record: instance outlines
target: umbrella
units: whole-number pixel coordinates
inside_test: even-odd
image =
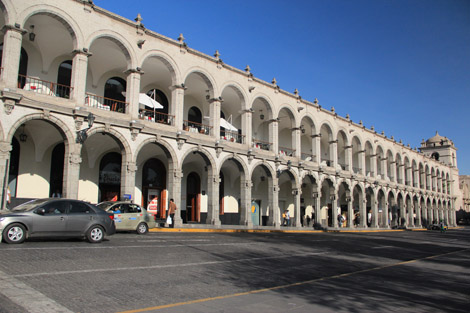
[[[220,126],[230,131],[238,131],[238,129],[228,122],[223,118],[220,118]]]
[[[140,93],[139,96],[139,104],[155,109],[162,109],[165,107],[158,102],[144,93]]]

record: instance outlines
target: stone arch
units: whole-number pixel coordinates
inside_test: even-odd
[[[173,147],[167,142],[163,140],[158,140],[155,138],[147,138],[138,145],[134,153],[134,155],[132,161],[135,163],[139,154],[143,147],[147,146],[146,145],[154,143],[161,147],[165,152],[166,153],[169,160],[169,164],[172,164],[174,169],[180,168],[179,161],[177,157],[176,153]]]
[[[169,55],[163,51],[159,50],[150,50],[146,52],[142,58],[142,62],[140,64],[141,67],[148,59],[155,58],[161,61],[167,68],[171,74],[172,76],[172,85],[177,85],[179,81],[180,83],[181,81],[181,74],[177,65],[177,62]]]
[[[100,39],[107,39],[116,44],[125,57],[128,64],[127,63],[128,68],[135,68],[137,63],[133,56],[132,57],[131,51],[133,51],[131,43],[125,37],[118,33],[112,30],[100,30],[91,34],[86,41],[86,48],[90,49],[93,43]]]
[[[216,80],[204,69],[199,67],[193,67],[189,69],[188,69],[187,73],[183,74],[183,80],[185,83],[187,79],[193,74],[197,75],[199,77],[205,82],[208,87],[210,94],[211,92],[210,97],[212,98],[220,96],[220,92],[217,88]]]
[[[268,116],[265,117],[265,119],[269,119],[273,118],[274,114],[274,108],[273,101],[266,95],[262,93],[257,93],[259,94],[254,95],[252,99],[253,99],[251,103],[250,107],[253,108],[253,104],[258,100],[263,103],[267,110]],[[255,113],[256,115],[256,110]]]
[[[34,113],[32,114],[26,115],[19,119],[12,125],[5,141],[11,142],[15,133],[20,126],[28,121],[33,120],[43,120],[48,122],[59,130],[59,131],[64,137],[64,141],[72,144],[75,140],[74,136],[72,132],[69,128],[62,120],[51,115],[46,115],[42,113]]]
[[[219,164],[223,165],[225,162],[232,159],[235,160],[243,171],[243,173],[245,176],[251,174],[246,164],[242,158],[237,154],[230,154],[228,155],[227,155],[220,160]],[[245,179],[249,179],[248,177]],[[219,169],[218,169],[219,171],[221,170]]]
[[[183,163],[187,156],[191,153],[199,153],[205,161],[207,165],[211,166],[211,170],[210,174],[214,174],[219,172],[220,168],[217,168],[217,163],[211,154],[208,150],[204,148],[200,148],[196,146],[194,146],[185,151],[181,158],[181,164]]]
[[[80,43],[83,43],[84,41],[83,37],[79,30],[81,29],[75,21],[75,20],[69,13],[58,8],[45,4],[37,4],[29,7],[18,16],[18,20],[23,24],[30,18],[35,15],[46,15],[50,17],[55,19],[62,24],[71,36],[74,49],[80,49]]]
[[[231,88],[242,100],[243,104],[242,109],[245,110],[249,109],[247,100],[248,96],[241,85],[237,82],[233,81],[225,81],[221,87],[221,95],[226,88]]]

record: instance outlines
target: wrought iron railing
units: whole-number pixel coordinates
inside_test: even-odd
[[[86,105],[104,110],[117,112],[122,113],[126,113],[126,111],[128,104],[129,103],[113,99],[102,97],[88,93],[86,93],[85,102]]]
[[[232,142],[241,143],[245,143],[244,137],[246,136],[240,134],[236,131],[232,131],[224,130],[221,129],[220,134],[220,139]]]
[[[19,74],[18,77],[18,88],[21,88],[25,90],[32,91],[37,93],[42,94],[64,98],[70,98],[71,93],[73,89],[73,87],[65,85],[55,83],[48,81],[42,80],[38,78]]]
[[[253,139],[253,147],[256,148],[269,151],[271,147],[272,143],[271,142],[267,142],[256,139]]]
[[[279,155],[292,156],[294,156],[296,150],[294,149],[279,146]]]
[[[186,120],[184,120],[183,123],[183,129],[186,131],[195,133],[199,133],[207,135],[210,135],[212,127],[211,126],[199,123]]]
[[[141,109],[139,112],[139,118],[143,120],[149,121],[162,124],[170,125],[174,125],[174,116],[168,114],[147,109]]]

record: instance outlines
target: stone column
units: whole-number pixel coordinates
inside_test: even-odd
[[[351,146],[346,146],[345,149],[346,150],[345,153],[346,170],[351,171],[349,172],[354,172],[353,168],[352,155],[352,146],[350,145]]]
[[[321,162],[321,152],[320,154],[321,148],[321,138],[320,136],[316,134],[317,135],[312,135],[313,141],[314,141],[315,149],[315,159],[318,164],[322,163]]]
[[[219,189],[220,179],[218,174],[214,175],[215,174],[209,174],[208,177],[208,209],[206,223],[212,225],[216,226],[220,226],[221,224],[219,217]]]
[[[2,74],[2,78],[4,82],[6,87],[11,88],[18,88],[18,76],[21,52],[22,42],[22,37],[27,31],[13,25],[5,25],[2,30],[5,35],[3,37],[3,44],[2,63],[3,69]]]
[[[301,199],[300,201],[301,195],[301,189],[299,188],[295,189],[293,189],[292,192],[294,196],[294,212],[295,218],[294,225],[291,225],[297,227],[301,227],[301,220],[300,211]]]
[[[388,217],[390,217],[389,210],[389,204],[386,200],[385,205],[385,207],[383,209],[383,213],[385,217],[384,216],[385,222],[385,228],[390,228],[391,219]]]
[[[351,195],[347,196],[347,204],[348,208],[347,221],[347,227],[351,228],[355,226],[354,225],[353,221],[354,217],[353,202],[352,192],[351,190]]]
[[[66,154],[64,162],[64,183],[62,191],[64,198],[74,199],[78,199],[79,184],[80,168],[82,160],[81,155],[81,145],[76,145],[74,144],[69,147],[69,153]]]
[[[378,228],[378,203],[377,196],[374,191],[374,194],[370,196],[372,197],[373,196],[372,202],[372,206],[371,211],[372,209],[371,223],[371,227],[374,228]]]
[[[332,202],[332,216],[333,226],[334,228],[338,228],[338,217],[337,219],[338,213],[338,195],[336,191],[335,192],[334,194],[330,194],[330,199]]]
[[[8,190],[9,168],[10,153],[12,149],[12,145],[7,142],[0,142],[0,182],[1,198],[1,202],[0,209],[6,209],[7,199],[6,200]]]
[[[295,150],[293,154],[293,156],[298,157],[296,158],[301,158],[301,132],[300,128],[295,128],[292,134],[294,145],[293,149]]]
[[[248,147],[252,147],[252,118],[253,112],[250,110],[245,110],[242,114],[242,135],[244,135],[244,141],[243,143],[248,145]]]
[[[71,87],[73,88],[71,92],[71,99],[75,100],[78,105],[88,105],[88,103],[85,103],[86,86],[87,80],[88,58],[92,54],[90,53],[82,51],[87,49],[82,50],[77,50],[73,51],[74,57],[73,56],[72,68]]]
[[[253,227],[253,223],[251,217],[251,193],[252,183],[251,179],[247,179],[245,180],[241,180],[240,184],[241,196],[241,201],[240,206],[241,204],[240,213],[240,225],[243,225],[249,227],[247,228],[251,228]],[[260,214],[261,216],[261,211]]]
[[[121,199],[126,194],[132,195],[131,196],[133,200],[134,198],[135,186],[135,174],[137,170],[137,167],[135,162],[129,161],[125,161],[127,162],[123,162],[122,166],[121,175]],[[129,155],[127,158],[130,159]]]
[[[413,227],[415,226],[414,223],[414,216],[415,208],[413,200],[412,201],[411,206],[409,212],[409,226]]]
[[[313,222],[314,222],[315,228],[321,228],[320,206],[321,204],[320,202],[321,200],[319,195],[321,194],[317,191],[314,191],[312,195],[315,205],[314,209],[315,211],[315,218]]]
[[[177,207],[177,210],[174,219],[174,227],[182,227],[182,221],[181,214],[182,210],[181,203],[181,183],[183,175],[182,171],[178,169],[174,169],[169,173],[168,178],[169,176],[168,183],[168,193],[169,191],[168,200],[173,198],[175,203]]]
[[[360,202],[360,227],[363,228],[367,228],[367,212],[366,208],[367,206],[367,202],[365,194],[363,192],[363,198],[362,205]]]
[[[180,85],[170,86],[171,94],[172,92],[170,111],[169,109],[170,115],[174,116],[174,120],[172,121],[172,125],[175,125],[179,131],[183,130],[184,110],[184,99],[185,87]]]
[[[392,174],[393,172],[393,181],[397,182],[398,178],[396,176],[396,161],[392,162],[390,164],[390,170]]]
[[[421,227],[421,207],[420,202],[418,199],[417,206],[415,207],[416,217],[416,221],[415,226],[417,227]]]
[[[382,179],[385,180],[388,176],[387,159],[386,157],[382,158],[381,159],[382,175]]]
[[[132,119],[139,119],[139,103],[140,83],[141,75],[144,73],[138,68],[136,69],[130,69],[125,72],[127,76],[126,101],[128,102],[128,106],[126,109],[125,113],[130,115]]]
[[[377,177],[378,173],[377,172],[377,155],[375,154],[376,155],[371,155],[370,159],[371,163],[371,166],[370,166],[372,174],[374,174],[370,176],[373,177]]]
[[[360,170],[360,175],[361,173],[364,177],[366,175],[366,171],[365,156],[365,150],[360,150],[362,151],[358,151],[358,159]],[[362,222],[363,216],[361,212],[361,224]]]
[[[279,149],[278,130],[278,124],[277,120],[272,120],[270,129],[270,133],[269,140],[272,144],[271,151],[273,151],[277,156],[279,153]]]
[[[211,126],[212,127],[210,135],[212,136],[218,140],[220,139],[220,117],[221,98],[218,99],[214,98],[215,99],[210,99],[210,117],[209,126]]]
[[[337,145],[337,140],[329,142],[330,156],[331,157],[330,162],[330,166],[336,169],[336,168],[338,164],[338,160]],[[336,213],[335,218],[337,215]]]
[[[273,226],[279,229],[281,224],[280,220],[280,216],[278,200],[278,195],[279,191],[278,180],[277,178],[273,178],[269,180],[269,193],[268,197],[269,205],[269,214],[268,225]]]

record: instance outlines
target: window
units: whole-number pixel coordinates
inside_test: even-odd
[[[65,201],[53,201],[55,202],[50,202],[45,205],[42,207],[45,211],[45,215],[65,214],[66,210],[69,205],[69,202]]]
[[[85,213],[87,214],[91,213],[91,209],[85,204],[80,202],[73,202],[71,203],[71,207],[69,213],[70,214],[81,214]]]

